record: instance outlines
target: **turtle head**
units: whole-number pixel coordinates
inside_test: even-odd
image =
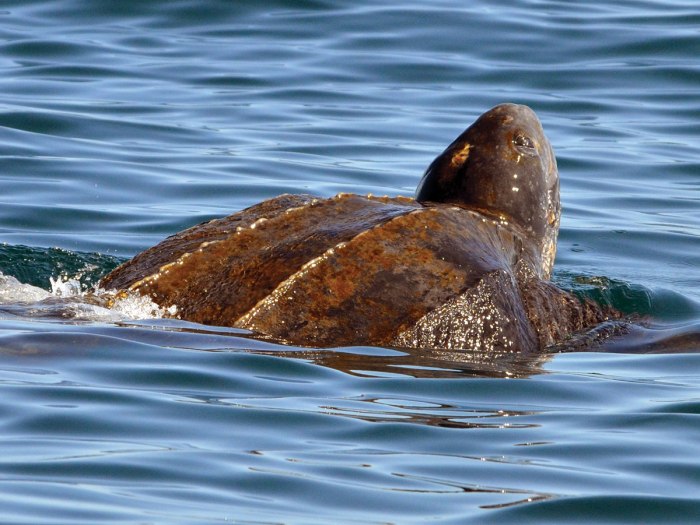
[[[561,210],[559,192],[559,179],[555,156],[536,114],[527,105],[501,104],[484,113],[434,160],[427,169],[417,189],[416,200],[420,202],[448,203],[479,211],[520,227],[530,239],[538,244],[543,278],[549,277],[553,265]]]

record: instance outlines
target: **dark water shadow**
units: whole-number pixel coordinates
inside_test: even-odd
[[[432,349],[407,349],[395,350],[383,348],[357,347],[330,349],[304,349],[265,351],[255,350],[256,353],[309,360],[319,365],[335,369],[351,375],[362,377],[389,377],[408,376],[416,378],[454,378],[477,377],[512,378],[526,377],[543,373],[543,365],[551,358],[551,354],[521,354],[515,353],[494,355],[481,352]]]
[[[154,319],[100,323],[73,319],[61,319],[52,309],[38,318],[25,315],[4,316],[3,328],[6,333],[0,340],[0,352],[4,354],[58,356],[61,341],[67,336],[72,340],[70,354],[74,357],[92,352],[112,339],[167,351],[171,349],[197,350],[212,352],[238,352],[303,360],[357,377],[391,378],[395,377],[432,378],[524,378],[546,373],[545,365],[559,353],[590,352],[641,354],[700,353],[700,323],[694,322],[672,325],[619,322],[604,323],[586,332],[577,334],[568,341],[539,353],[491,353],[468,350],[450,350],[430,348],[408,349],[373,347],[308,348],[291,346],[261,338],[245,330],[222,327],[213,327],[172,319]]]
[[[242,351],[255,354],[305,360],[358,377],[390,377],[441,378],[490,377],[516,378],[544,373],[543,365],[553,357],[552,353],[505,353],[497,354],[465,350],[450,350],[429,348],[407,349],[362,346],[330,348],[310,348],[290,346],[264,338],[245,330],[229,328],[212,327],[170,319],[150,320],[117,323],[125,327],[141,327],[167,332],[178,332],[208,336],[217,336],[217,341],[220,346],[217,351]],[[230,339],[230,345],[224,345],[223,336]]]
[[[637,324],[627,323],[624,336],[610,338],[602,342],[597,350],[601,352],[636,354],[667,354],[700,353],[700,321],[692,321],[691,322],[670,324],[649,322]]]
[[[53,296],[34,302],[0,304],[0,314],[5,332],[14,323],[32,323],[29,331],[50,332],[54,335],[21,334],[13,339],[13,345],[26,349],[35,345],[38,338],[46,342],[47,353],[56,352],[57,346],[48,343],[52,338],[63,337],[59,332],[81,333],[80,343],[72,346],[78,352],[100,345],[100,337],[121,339],[131,342],[148,344],[166,351],[171,348],[214,351],[236,351],[304,360],[354,376],[367,377],[461,378],[469,377],[522,378],[545,373],[544,365],[559,353],[588,352],[625,353],[629,354],[700,353],[700,324],[697,305],[680,296],[633,288],[623,283],[607,286],[608,294],[592,298],[590,290],[596,293],[602,288],[590,288],[583,291],[591,298],[617,306],[624,305],[635,312],[622,321],[610,321],[578,334],[560,344],[536,353],[510,352],[497,353],[474,350],[452,350],[433,348],[418,348],[347,347],[326,349],[291,346],[240,329],[208,326],[174,319],[118,320],[109,317],[113,312],[91,296],[65,297]],[[661,309],[653,307],[660,297],[663,305],[673,307],[666,316]],[[34,348],[31,353],[41,353],[41,348]],[[4,354],[10,350],[0,348]]]

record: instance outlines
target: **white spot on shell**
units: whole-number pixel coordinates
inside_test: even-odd
[[[268,220],[266,217],[262,217],[254,222],[250,225],[250,229],[254,229]]]

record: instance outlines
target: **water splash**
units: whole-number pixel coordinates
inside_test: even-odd
[[[13,303],[26,303],[37,302],[46,299],[52,294],[43,289],[27,284],[22,283],[16,277],[5,275],[0,272],[0,304]]]
[[[59,276],[55,278],[51,276],[49,280],[51,288],[51,295],[58,297],[79,297],[83,292],[79,278],[80,274],[77,275],[72,277],[64,276]]]
[[[115,322],[138,319],[157,319],[165,317],[173,317],[177,312],[176,308],[163,309],[146,297],[136,294],[130,294],[109,292],[99,289],[85,289],[77,275],[72,276],[60,275],[56,277],[50,276],[48,280],[51,290],[25,283],[12,276],[5,275],[0,271],[0,317],[18,317],[47,320],[61,320],[95,322]]]
[[[173,317],[177,315],[177,306],[172,306],[168,308],[163,308],[156,304],[148,297],[137,294],[132,294],[107,292],[102,290],[98,290],[95,292],[103,297],[110,297],[110,309],[115,314],[121,316],[120,320],[137,319],[159,319],[165,317]]]
[[[100,278],[120,264],[124,259],[96,253],[75,252],[63,249],[0,244],[0,317],[6,316],[50,320],[60,320],[94,322],[115,322],[138,319],[157,319],[176,315],[176,308],[163,309],[146,297],[135,294],[128,294],[102,290],[97,287]]]

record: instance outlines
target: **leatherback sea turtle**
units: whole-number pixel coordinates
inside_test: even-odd
[[[264,337],[297,345],[322,347],[356,345],[466,349],[491,352],[534,351],[562,341],[575,332],[606,320],[612,313],[590,301],[582,301],[549,282],[555,254],[560,215],[559,180],[555,157],[536,114],[525,105],[501,104],[483,114],[430,164],[419,185],[415,198],[362,196],[344,193],[328,199],[306,195],[281,195],[221,219],[206,222],[174,235],[123,264],[101,280],[102,288],[144,294],[163,307],[176,307],[176,317],[200,323],[249,329]]]

